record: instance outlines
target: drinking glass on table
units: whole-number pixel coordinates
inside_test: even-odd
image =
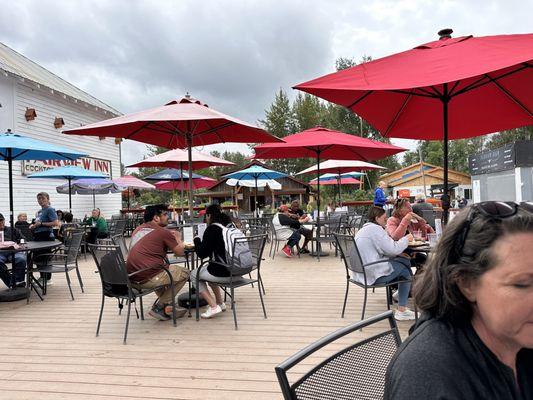
[[[414,230],[413,233],[414,240],[418,241],[422,240],[422,234],[421,230]]]
[[[428,233],[427,236],[428,236],[429,246],[432,248],[436,246],[438,239],[438,235],[435,233]]]

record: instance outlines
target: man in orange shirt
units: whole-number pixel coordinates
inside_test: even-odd
[[[174,294],[176,295],[186,282],[189,274],[187,270],[177,265],[169,265],[166,253],[170,251],[179,256],[184,256],[184,245],[177,231],[173,231],[166,229],[168,222],[167,206],[163,204],[147,207],[144,216],[145,223],[139,226],[133,233],[130,248],[127,259],[127,269],[129,274],[137,273],[130,278],[135,286],[145,290],[170,283],[170,279],[166,271],[160,268],[164,267],[169,270],[173,280]],[[168,287],[156,290],[158,298],[148,315],[160,320],[169,320],[172,311],[170,306],[172,299],[172,287]],[[181,309],[177,311],[178,318],[186,314],[186,309]]]

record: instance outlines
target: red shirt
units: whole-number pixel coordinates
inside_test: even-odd
[[[132,273],[136,271],[152,267],[164,266],[168,265],[166,257],[168,252],[175,248],[178,244],[172,231],[160,226],[154,222],[150,222],[141,225],[133,232],[130,251],[129,251],[126,264],[128,273]],[[131,280],[137,283],[141,283],[145,282],[161,272],[161,269],[153,268],[142,272],[133,276]]]

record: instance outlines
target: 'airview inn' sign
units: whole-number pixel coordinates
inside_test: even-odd
[[[28,175],[54,168],[71,165],[80,167],[88,170],[102,173],[112,177],[111,162],[110,160],[99,159],[90,157],[83,157],[76,160],[49,160],[39,161],[35,160],[25,161],[22,162],[22,175]]]

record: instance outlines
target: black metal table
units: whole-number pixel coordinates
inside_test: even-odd
[[[63,244],[57,240],[52,241],[31,241],[27,242],[16,249],[0,249],[0,254],[12,254],[24,252],[27,253],[26,266],[26,287],[20,288],[11,288],[0,292],[0,302],[20,300],[26,298],[28,303],[29,300],[31,289],[35,290],[40,299],[43,300],[42,295],[38,292],[37,287],[39,284],[33,276],[32,272],[33,260],[33,255],[35,251],[48,250],[55,248]]]

